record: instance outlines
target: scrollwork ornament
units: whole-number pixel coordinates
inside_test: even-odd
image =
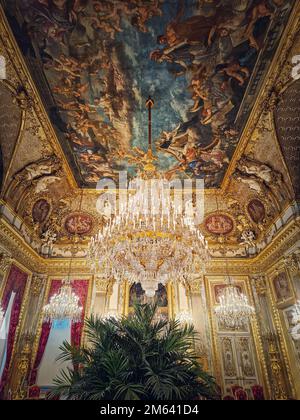
[[[41,294],[43,287],[45,284],[47,277],[47,275],[41,274],[34,274],[32,279],[31,290],[31,294],[34,296],[38,296]]]
[[[190,293],[193,294],[201,294],[201,287],[203,280],[203,278],[197,278],[199,279],[194,279],[188,282],[189,290]]]
[[[33,101],[26,90],[23,86],[19,85],[16,90],[15,94],[13,96],[13,102],[18,105],[19,108],[25,111],[30,110],[32,109],[33,105]]]
[[[285,264],[287,268],[290,272],[294,274],[300,271],[300,251],[298,251],[294,253],[285,257]]]
[[[255,289],[258,296],[265,296],[267,292],[267,288],[266,279],[264,275],[257,275],[252,277],[254,284]]]
[[[1,250],[0,248],[0,270],[3,274],[4,273],[8,270],[10,266],[12,261],[12,257],[11,254],[4,250]]]

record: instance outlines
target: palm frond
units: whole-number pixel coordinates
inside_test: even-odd
[[[198,361],[194,350],[197,337],[194,327],[190,326],[182,326],[177,320],[165,321],[159,321],[155,320],[157,304],[135,305],[133,316],[117,319],[111,319],[105,320],[92,316],[86,321],[86,333],[89,343],[88,347],[78,348],[66,342],[60,347],[61,353],[57,361],[72,362],[74,367],[63,370],[54,380],[55,388],[50,395],[60,395],[67,399],[98,400],[179,400],[192,399],[200,395],[208,399],[217,398],[217,388],[214,378],[205,373]]]

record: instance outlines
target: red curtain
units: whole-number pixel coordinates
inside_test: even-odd
[[[85,310],[88,293],[88,287],[89,285],[88,280],[76,280],[72,282],[72,287],[74,292],[79,298],[79,302],[81,307],[83,307],[81,322],[77,322],[77,323],[72,322],[71,331],[71,344],[76,346],[80,346],[85,315]]]
[[[80,305],[83,309],[81,322],[72,323],[71,330],[71,343],[74,345],[80,345],[81,338],[82,334],[83,323],[85,315],[85,309],[88,292],[88,280],[76,280],[72,282],[72,288],[74,292],[79,298]],[[38,350],[33,368],[31,372],[29,381],[29,385],[34,385],[36,382],[38,370],[42,360],[47,344],[51,329],[51,323],[43,323],[42,330]],[[58,292],[61,286],[62,282],[61,280],[52,280],[48,299],[48,303],[52,296]]]
[[[39,344],[37,353],[33,367],[30,374],[29,383],[30,386],[35,384],[36,382],[38,370],[44,354],[52,326],[50,322],[43,322],[42,329]],[[53,280],[51,283],[50,289],[48,297],[48,303],[51,297],[58,292],[61,286],[62,282],[61,280]]]
[[[27,282],[28,275],[22,271],[16,266],[12,265],[7,280],[2,300],[2,306],[4,311],[6,311],[11,297],[12,292],[14,292],[15,296],[13,305],[12,310],[9,328],[7,347],[7,353],[5,366],[2,377],[0,385],[0,391],[2,391],[7,382],[10,362],[12,356],[13,348],[16,336],[16,332],[19,322],[20,314]]]

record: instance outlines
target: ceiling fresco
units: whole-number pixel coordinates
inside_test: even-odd
[[[4,0],[7,16],[41,95],[52,122],[80,186],[92,187],[102,176],[117,179],[118,171],[126,169],[133,175],[142,152],[147,146],[147,113],[145,102],[149,94],[154,98],[153,130],[159,167],[170,179],[175,176],[204,178],[207,189],[219,187],[232,157],[279,42],[294,4],[293,0],[121,0]]]

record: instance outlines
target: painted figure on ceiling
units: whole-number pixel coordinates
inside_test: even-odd
[[[103,176],[117,177],[117,169],[131,168],[128,157],[132,148],[139,145],[144,137],[141,109],[144,97],[153,88],[158,97],[158,103],[166,109],[166,117],[158,115],[155,129],[159,151],[164,154],[163,167],[168,177],[204,177],[206,186],[215,186],[220,182],[236,146],[242,127],[239,118],[244,115],[241,110],[245,93],[249,87],[259,56],[266,44],[268,31],[279,14],[278,9],[284,6],[289,9],[290,0],[205,0],[193,1],[147,0],[15,0],[19,7],[19,14],[24,20],[21,25],[31,39],[37,59],[36,64],[41,65],[48,83],[51,117],[64,142],[73,153],[82,178],[88,183],[93,183]]]

